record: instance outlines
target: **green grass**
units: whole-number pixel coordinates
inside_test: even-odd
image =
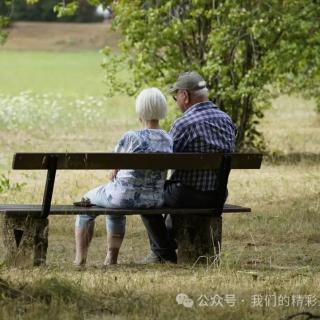
[[[320,119],[312,103],[296,97],[283,96],[274,101],[261,126],[271,153],[284,156],[279,160],[264,162],[261,170],[231,172],[229,187],[230,202],[252,207],[252,215],[229,215],[224,218],[221,266],[217,268],[209,266],[140,266],[135,263],[148,252],[148,243],[145,231],[139,217],[128,217],[126,237],[121,252],[119,265],[104,272],[100,268],[105,252],[104,217],[97,217],[95,236],[90,249],[87,270],[80,272],[73,269],[74,244],[73,235],[74,217],[50,217],[49,249],[46,267],[31,269],[0,268],[0,319],[251,319],[282,319],[291,314],[304,311],[320,314],[320,236],[318,231],[320,223],[320,164],[317,157],[320,153]],[[99,68],[99,55],[95,53],[34,53],[0,52],[0,67],[6,66],[6,75],[21,73],[21,82],[2,82],[5,77],[1,72],[0,145],[0,173],[9,178],[12,187],[0,194],[0,203],[41,203],[45,177],[45,172],[11,171],[10,166],[13,152],[20,151],[111,151],[115,143],[126,130],[140,127],[134,113],[134,101],[127,97],[103,98],[102,72]],[[71,203],[89,189],[108,180],[107,172],[95,171],[66,172],[61,171],[57,174],[53,203]],[[236,299],[235,307],[224,302],[224,306],[199,306],[200,300],[204,301],[204,295],[209,299],[218,295],[224,299],[229,295]],[[196,304],[190,309],[176,303],[177,293],[186,293]],[[37,60],[45,64],[48,57],[52,57],[51,78],[43,67],[32,73]],[[252,300],[260,296],[265,299],[263,306],[254,307]],[[21,98],[20,91],[28,88],[19,84],[29,84],[32,91]],[[307,296],[317,299],[317,306],[306,305]],[[90,78],[94,80],[85,91],[81,82]],[[280,305],[281,298],[290,299],[290,306]],[[267,305],[266,300],[277,297],[276,305]],[[296,303],[298,294],[303,301],[303,307]],[[55,94],[49,95],[53,84],[57,85]],[[5,250],[0,242],[0,259]],[[87,68],[81,77],[81,64]],[[4,104],[3,98],[10,95]]]
[[[65,52],[37,52],[15,51],[0,51],[0,82],[1,84],[0,93],[4,93],[14,95],[18,94],[22,91],[32,91],[38,94],[49,93],[59,93],[66,97],[74,98],[88,96],[99,96],[103,95],[105,90],[104,82],[104,72],[100,65],[104,56],[97,51]]]

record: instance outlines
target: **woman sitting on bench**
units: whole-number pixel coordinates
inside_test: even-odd
[[[103,207],[110,208],[148,208],[161,207],[163,204],[164,183],[166,178],[166,170],[120,170],[113,172],[111,182],[98,187],[88,192],[84,196],[84,202]],[[160,129],[159,120],[166,117],[167,107],[165,96],[156,88],[149,88],[142,91],[138,96],[136,100],[136,111],[143,126],[143,130],[131,131],[127,132],[120,140],[115,148],[115,152],[128,153],[132,153],[172,152],[172,139],[164,130]],[[125,229],[126,217],[119,215],[108,215],[106,218],[107,240],[107,254],[103,265],[116,264],[118,255],[125,233]],[[75,228],[76,255],[74,263],[77,266],[84,266],[86,262],[89,245],[93,236],[95,216],[85,215],[78,215],[76,219]]]

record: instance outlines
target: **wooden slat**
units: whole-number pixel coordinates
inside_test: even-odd
[[[230,156],[232,157],[231,164],[231,169],[260,169],[262,161],[263,155],[258,153],[254,154],[246,153],[234,153]]]
[[[92,214],[111,214],[116,215],[120,214],[131,215],[138,215],[143,214],[147,215],[168,213],[171,214],[215,214],[215,210],[211,208],[188,209],[182,208],[168,208],[146,209],[111,209],[107,208],[97,207],[96,206],[87,208],[72,206],[74,205],[55,205],[51,206],[50,215],[63,215]],[[0,205],[0,213],[7,213],[21,215],[27,215],[27,214],[40,216],[41,212],[41,205],[25,205],[9,204],[7,205]],[[223,212],[226,213],[242,213],[246,212],[247,213],[251,212],[251,208],[234,205],[225,204]]]
[[[151,154],[133,153],[18,153],[14,156],[12,168],[17,169],[31,170],[38,169],[48,169],[48,160],[50,156],[54,156],[58,158],[57,169],[82,170],[92,169],[94,170],[105,169],[171,169],[192,170],[196,169],[203,170],[208,169],[213,170],[219,168],[223,154],[219,153],[204,153],[200,154],[190,153],[155,153]],[[260,169],[262,158],[262,154],[235,154],[231,154],[232,160],[231,165],[231,169]]]
[[[86,169],[84,170],[92,169],[96,170],[101,169],[178,169],[190,170],[190,168],[196,169],[218,169],[222,158],[221,154],[212,154],[200,156],[196,154],[180,154],[158,153],[151,154],[133,153],[57,153],[53,154],[45,153],[17,153],[14,158],[13,169],[48,169],[48,156],[52,155],[58,157],[57,169],[69,169],[73,170]]]

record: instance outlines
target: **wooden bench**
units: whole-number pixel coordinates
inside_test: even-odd
[[[13,159],[13,169],[22,170],[47,170],[47,176],[42,205],[22,204],[8,204],[0,205],[0,213],[4,213],[3,233],[6,255],[5,260],[8,265],[21,266],[37,266],[45,263],[48,243],[48,215],[74,215],[83,213],[104,214],[146,215],[151,214],[174,214],[178,216],[180,227],[177,236],[179,245],[178,250],[178,262],[192,262],[204,252],[208,255],[214,257],[218,263],[221,250],[222,224],[222,213],[251,213],[251,208],[224,203],[229,173],[231,169],[259,169],[262,161],[262,154],[257,154],[189,153],[175,153],[171,154],[163,153],[143,154],[133,153],[129,154],[125,153],[16,153]],[[107,170],[109,169],[156,169],[207,170],[217,170],[218,178],[216,187],[217,195],[214,208],[168,208],[146,209],[111,209],[94,206],[89,208],[76,207],[72,205],[51,205],[51,201],[54,187],[56,170]],[[203,215],[200,220],[186,215],[199,215]],[[94,186],[88,186],[89,189]]]

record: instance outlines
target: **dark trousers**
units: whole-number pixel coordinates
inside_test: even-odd
[[[176,255],[175,250],[177,247],[174,237],[174,215],[146,215],[141,217],[147,231],[151,249],[155,254],[166,260],[176,260]],[[190,208],[213,207],[215,203],[214,200],[215,192],[202,192],[183,185],[179,182],[167,181],[165,185],[165,195],[164,193],[165,206],[171,207]],[[201,219],[201,215],[197,217]]]

